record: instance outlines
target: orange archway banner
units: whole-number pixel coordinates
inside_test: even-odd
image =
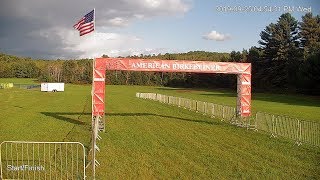
[[[124,58],[95,58],[93,66],[93,73],[92,96],[92,114],[93,118],[97,116],[104,117],[105,113],[105,78],[106,70],[140,71],[165,72],[179,72],[202,73],[218,73],[233,74],[237,75],[237,115],[243,117],[247,117],[251,115],[251,63],[218,62],[204,61],[171,60],[138,59]]]

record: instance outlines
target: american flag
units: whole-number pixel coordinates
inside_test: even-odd
[[[94,10],[93,10],[87,14],[78,21],[73,27],[79,31],[80,35],[81,36],[82,36],[89,33],[94,31]]]

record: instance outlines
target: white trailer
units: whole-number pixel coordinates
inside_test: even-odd
[[[41,83],[41,91],[44,92],[55,92],[64,91],[64,83]]]

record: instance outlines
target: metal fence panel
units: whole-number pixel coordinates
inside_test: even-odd
[[[320,146],[320,124],[315,122],[301,120],[294,118],[293,118],[286,116],[267,114],[269,113],[258,112],[255,119],[256,123],[256,128],[270,133],[274,136],[280,136],[294,140],[299,144],[303,143],[312,144],[310,145]]]
[[[257,127],[256,128],[260,130],[262,130],[268,132],[272,132],[272,116],[268,115],[270,114],[266,114],[259,112],[256,115],[256,123]]]
[[[85,148],[81,143],[75,142],[35,142],[13,141],[5,141],[0,144],[0,179],[85,179]]]
[[[205,113],[204,112],[204,102],[201,101],[197,101],[197,112]]]
[[[214,107],[214,117],[221,118],[223,119],[224,118],[223,111],[223,106],[218,104],[215,104]]]
[[[236,117],[236,108],[233,107],[223,106],[223,113],[224,119],[225,119],[229,121]]]
[[[306,121],[300,121],[301,125],[301,142],[306,142],[306,143],[318,146],[320,146],[320,124],[318,123]]]

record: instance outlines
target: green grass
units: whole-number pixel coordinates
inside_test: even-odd
[[[135,92],[156,92],[223,104],[235,105],[235,98],[233,93],[224,92],[194,91],[166,88],[131,86],[107,86],[106,93],[107,129],[105,133],[101,133],[102,139],[98,142],[101,152],[97,153],[97,158],[101,164],[96,170],[98,179],[240,179],[320,179],[320,148],[306,145],[296,146],[293,142],[280,138],[276,139],[259,132],[250,131],[223,123],[219,120],[214,119],[183,109],[147,100],[135,98]],[[65,86],[65,92],[57,93],[49,93],[41,92],[37,89],[30,90],[20,89],[0,89],[0,112],[1,116],[0,127],[0,141],[9,140],[50,141],[81,141],[87,148],[90,144],[90,94],[91,86],[69,85]],[[254,109],[262,108],[268,112],[268,103],[279,108],[271,109],[272,113],[287,114],[286,110],[296,111],[295,107],[303,109],[308,108],[312,113],[312,120],[317,120],[319,109],[318,101],[302,96],[296,96],[292,103],[282,95],[272,95],[271,97],[283,97],[276,101],[272,100],[268,94],[254,94]],[[300,99],[304,99],[311,104],[301,105],[294,103]],[[307,110],[302,112],[307,114]]]

